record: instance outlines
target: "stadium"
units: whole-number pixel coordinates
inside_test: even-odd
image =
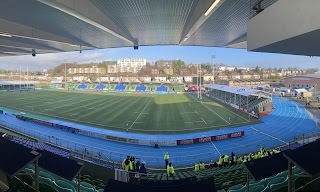
[[[0,153],[0,191],[82,192],[123,191],[233,191],[320,191],[319,163],[320,131],[317,117],[297,101],[266,91],[244,87],[222,85],[204,81],[197,67],[197,75],[190,84],[179,84],[167,82],[126,82],[118,81],[79,83],[66,81],[66,69],[63,82],[43,88],[35,81],[20,81],[5,81],[0,81]],[[11,56],[34,57],[38,54],[78,51],[121,47],[133,47],[159,45],[202,46],[246,49],[253,51],[317,56],[318,52],[310,36],[317,35],[315,27],[305,21],[319,14],[314,5],[307,5],[295,0],[260,0],[256,1],[204,0],[152,0],[148,1],[132,0],[63,1],[53,0],[5,0],[0,8],[0,56]],[[289,20],[298,17],[293,10],[305,11],[305,17],[294,20],[305,25],[301,30]],[[274,19],[285,10],[288,16]],[[274,29],[273,34],[279,34],[276,38],[268,33],[270,28]],[[302,41],[305,48],[297,47]],[[279,28],[284,23],[288,24]]]

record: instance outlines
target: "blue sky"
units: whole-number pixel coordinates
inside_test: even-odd
[[[121,58],[145,58],[149,61],[155,61],[161,59],[180,59],[188,63],[212,63],[211,55],[215,55],[214,63],[223,63],[232,66],[249,66],[251,67],[258,66],[266,68],[282,67],[284,68],[288,67],[309,68],[311,67],[319,69],[320,59],[315,57],[302,56],[298,56],[279,54],[249,52],[244,49],[216,48],[210,47],[188,46],[142,46],[137,50],[133,50],[133,48],[115,48],[96,50],[84,51],[80,54],[79,52],[58,53],[50,54],[39,54],[35,57],[29,56],[20,56],[0,57],[0,68],[5,69],[19,69],[21,64],[23,70],[28,67],[31,70],[39,70],[51,68],[65,62],[75,62],[79,63],[98,62],[106,60],[117,60]]]

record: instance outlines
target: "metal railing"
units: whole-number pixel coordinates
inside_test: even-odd
[[[23,134],[27,136],[49,144],[55,145],[70,151],[72,156],[86,160],[109,167],[120,167],[121,161],[128,156],[126,155],[138,157],[142,162],[142,160],[147,162],[149,168],[153,167],[153,170],[161,170],[163,169],[156,169],[164,167],[164,162],[163,157],[145,156],[137,156],[136,154],[120,153],[116,151],[106,150],[99,148],[57,137],[38,131],[34,130],[31,128],[18,125],[6,121],[0,120],[0,125],[7,127],[6,129],[11,131],[15,131],[20,134]],[[206,162],[210,161],[206,160],[208,156],[213,160],[218,160],[213,157],[219,155],[214,152],[205,152],[203,153],[198,153],[189,155],[173,156],[170,160],[177,168],[181,167],[181,169],[190,169],[195,163],[199,163],[201,161]],[[278,145],[271,148],[289,147],[295,144],[302,145],[311,142],[320,137],[319,133],[316,134],[308,135],[309,136],[301,135],[294,137],[291,141],[284,145]],[[255,145],[245,146],[252,151],[255,151],[260,147]],[[221,154],[226,154],[231,149],[224,149],[220,150]],[[244,155],[234,150],[235,153],[239,156]],[[183,166],[179,166],[178,163],[183,164]],[[4,129],[0,127],[0,131]],[[260,146],[263,146],[261,143]]]
[[[137,157],[140,159],[148,162],[148,166],[157,167],[164,163],[163,157],[145,156],[139,156],[139,157],[135,154],[126,153],[122,153],[115,151],[94,147],[81,143],[53,136],[33,129],[29,127],[22,126],[6,121],[0,120],[0,125],[8,128],[9,129],[41,141],[45,142],[49,144],[55,145],[68,150],[71,151],[71,155],[80,158],[96,162],[107,163],[111,163],[120,164],[128,155]],[[197,155],[190,155],[176,156],[170,159],[172,163],[184,162],[187,159],[192,159],[192,162],[189,163],[192,164],[201,160],[200,156],[213,156],[214,152],[207,152],[203,153],[197,153]]]

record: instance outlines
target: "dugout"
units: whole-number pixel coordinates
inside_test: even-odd
[[[0,81],[0,90],[3,91],[18,91],[23,90],[21,91],[33,90],[35,89],[35,85],[40,83],[37,81]]]
[[[271,112],[273,107],[272,106],[272,99],[270,93],[261,90],[251,89],[244,87],[237,87],[224,85],[212,84],[206,84],[204,86],[206,90],[204,94],[208,97],[212,98],[219,101],[229,105],[234,108],[244,112],[259,114],[265,112]]]

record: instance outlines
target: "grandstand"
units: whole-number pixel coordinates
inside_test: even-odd
[[[0,81],[0,91],[10,91],[27,90],[34,90],[35,88],[40,82],[36,81]]]
[[[235,87],[223,85],[213,84],[209,84],[204,86],[206,89],[205,95],[209,97],[217,100],[227,104],[242,111],[251,113],[255,114],[259,114],[265,112],[272,112],[272,99],[269,93],[264,92],[260,90],[251,89],[243,87]]]

